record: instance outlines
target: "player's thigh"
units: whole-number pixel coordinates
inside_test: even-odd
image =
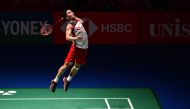
[[[69,65],[73,63],[74,63],[75,57],[75,51],[69,51],[69,54],[68,52],[67,56],[65,60],[65,63],[68,63]]]

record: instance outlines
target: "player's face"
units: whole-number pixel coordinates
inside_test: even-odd
[[[75,14],[70,10],[68,10],[66,14],[67,14],[68,19],[74,19],[75,18]]]

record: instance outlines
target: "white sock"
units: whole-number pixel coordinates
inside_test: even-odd
[[[67,78],[67,81],[71,81],[72,79],[73,78],[69,75]]]
[[[59,77],[56,76],[54,80],[55,83],[56,81],[56,84],[59,80]]]

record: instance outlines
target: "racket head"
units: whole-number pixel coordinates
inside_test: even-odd
[[[40,30],[41,35],[46,36],[50,35],[51,34],[53,30],[53,26],[49,24],[46,24],[42,25],[42,26]]]

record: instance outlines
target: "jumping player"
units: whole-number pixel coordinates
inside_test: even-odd
[[[72,43],[70,50],[65,60],[65,63],[60,67],[56,76],[51,82],[50,89],[53,92],[55,92],[58,81],[63,74],[68,68],[72,67],[69,75],[68,76],[63,78],[64,86],[64,90],[67,91],[69,86],[70,82],[72,79],[77,73],[81,67],[83,65],[84,65],[86,60],[88,47],[88,36],[86,32],[84,27],[83,26],[83,20],[75,16],[75,15],[71,10],[67,10],[66,12],[66,16],[69,21],[66,28],[66,39],[67,41],[71,41]]]

